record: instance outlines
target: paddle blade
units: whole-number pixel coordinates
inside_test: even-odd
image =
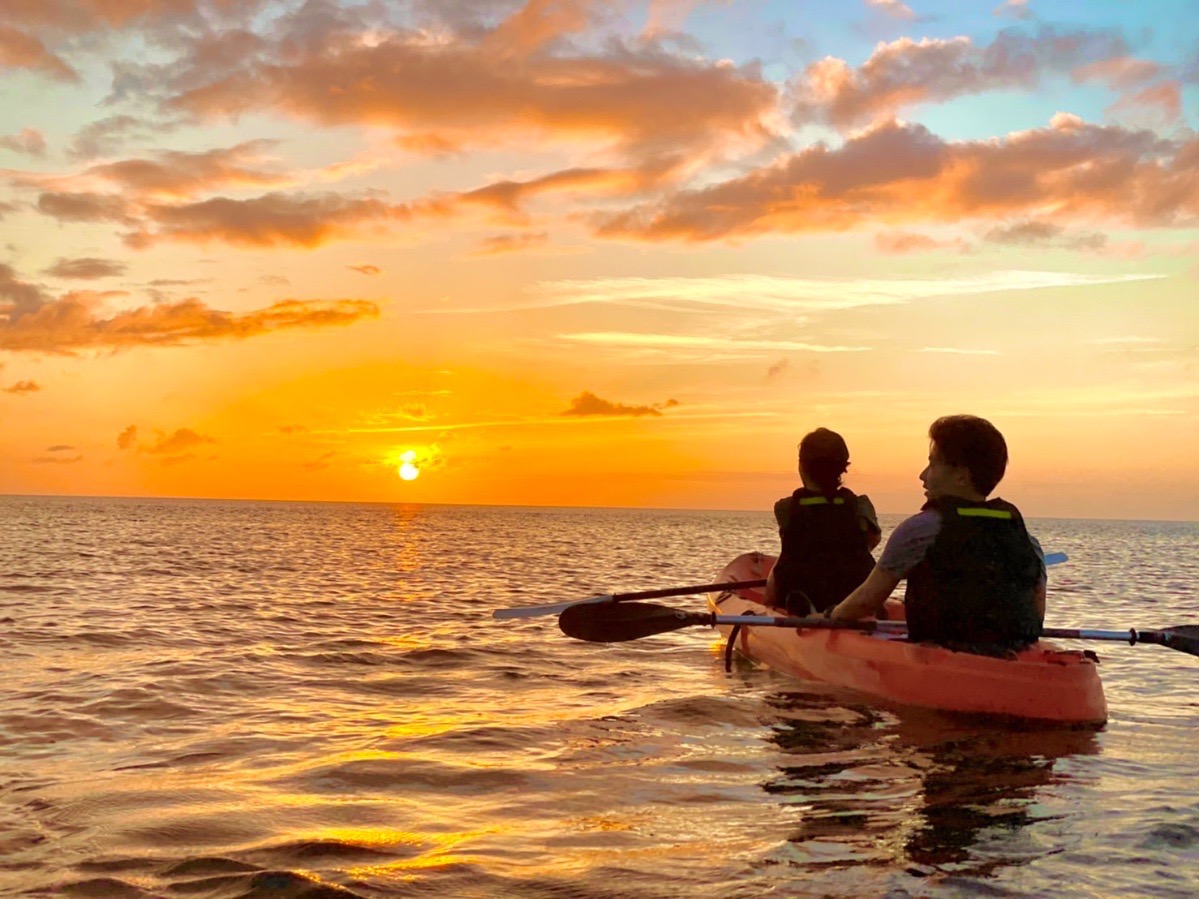
[[[1183,625],[1152,632],[1139,631],[1138,638],[1139,642],[1148,642],[1158,644],[1199,657],[1199,625]]]
[[[559,628],[568,636],[590,642],[612,643],[630,641],[691,626],[713,624],[712,614],[686,612],[652,604],[631,602],[619,604],[586,604],[570,606],[559,615]]]

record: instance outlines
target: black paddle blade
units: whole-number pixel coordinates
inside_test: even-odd
[[[559,617],[559,628],[568,636],[590,642],[608,643],[629,641],[697,625],[712,625],[713,614],[680,611],[653,604],[628,602],[619,604],[609,603],[575,605],[564,610]]]
[[[1156,631],[1144,631],[1138,632],[1138,641],[1161,645],[1199,657],[1199,625],[1183,625]]]

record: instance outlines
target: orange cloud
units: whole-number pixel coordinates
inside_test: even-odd
[[[14,351],[69,353],[88,348],[124,349],[139,346],[167,346],[206,340],[243,339],[280,330],[344,325],[379,315],[376,303],[352,298],[322,301],[283,300],[263,309],[237,314],[213,309],[193,298],[181,301],[118,311],[105,318],[98,309],[104,300],[121,295],[74,291],[57,298],[46,297],[39,288],[17,279],[11,267],[0,264],[0,349]]]
[[[1152,126],[1168,125],[1179,121],[1182,116],[1182,84],[1178,81],[1168,81],[1143,89],[1122,98],[1106,110],[1109,114]]]
[[[119,434],[116,440],[119,449],[124,450],[131,449],[136,446],[137,430],[136,426],[130,425]]]
[[[498,255],[523,251],[540,247],[548,243],[549,237],[547,231],[537,233],[524,233],[500,235],[494,236],[481,241],[478,247],[474,250],[473,255],[481,256]]]
[[[1070,75],[1077,84],[1089,81],[1100,81],[1115,89],[1123,90],[1157,77],[1160,71],[1160,66],[1154,62],[1127,56],[1122,56],[1100,60],[1077,67]]]
[[[371,264],[363,264],[361,265],[351,265],[346,267],[349,269],[360,273],[364,275],[373,276],[381,274],[381,270],[378,266]]]
[[[0,69],[4,68],[27,69],[39,72],[57,80],[76,83],[80,80],[78,74],[60,58],[48,50],[39,38],[9,26],[0,25]]]
[[[877,8],[891,16],[896,18],[910,20],[915,18],[915,14],[911,8],[899,0],[867,0],[868,5]]]
[[[45,273],[57,278],[88,280],[121,275],[125,273],[127,266],[120,262],[89,257],[73,259],[60,259],[53,265],[46,269]]]
[[[890,118],[900,110],[911,105],[1015,87],[1033,88],[1045,72],[1082,71],[1087,64],[1127,56],[1124,41],[1110,34],[1079,31],[1063,33],[1044,25],[1033,37],[1016,31],[1004,31],[987,47],[976,46],[969,37],[914,40],[906,37],[880,45],[856,71],[843,60],[831,56],[812,64],[792,86],[796,97],[794,116],[798,123],[825,123],[844,129]]]
[[[549,53],[543,48],[554,36],[577,29],[585,21],[587,4],[576,2],[545,3],[534,0],[490,32],[471,23],[437,37],[423,31],[379,30],[364,41],[362,32],[329,19],[315,22],[303,9],[284,24],[305,37],[272,46],[245,49],[237,64],[193,55],[176,68],[166,109],[203,118],[228,118],[256,111],[276,111],[323,125],[367,125],[392,129],[407,146],[440,152],[468,146],[492,145],[518,137],[600,138],[623,150],[650,156],[703,152],[730,141],[759,143],[770,134],[766,122],[773,114],[778,91],[754,69],[671,54],[658,47],[614,47],[605,54]]]
[[[881,252],[896,255],[951,249],[964,253],[969,251],[969,247],[964,241],[958,240],[942,241],[922,234],[907,232],[889,232],[876,234],[874,238],[875,247]]]
[[[137,196],[166,197],[183,199],[226,187],[260,187],[278,185],[289,180],[286,176],[253,168],[250,164],[262,162],[261,150],[273,145],[272,141],[250,141],[232,147],[194,153],[165,150],[152,159],[128,159],[91,167],[82,176],[102,179],[111,183],[124,193],[131,192]]]
[[[10,386],[3,388],[3,392],[14,394],[22,394],[36,392],[42,389],[40,385],[31,380],[23,380],[15,383]]]
[[[208,436],[200,434],[188,428],[181,428],[168,435],[163,435],[151,445],[143,449],[150,454],[177,455],[187,450],[206,444],[216,444],[216,440]]]
[[[37,204],[38,210],[48,216],[64,222],[99,222],[106,221],[129,223],[133,221],[130,205],[125,198],[115,195],[90,192],[45,192],[40,195]]]
[[[635,406],[607,401],[588,391],[585,391],[572,400],[569,408],[559,414],[566,416],[660,416],[662,409],[679,405],[678,400],[670,399],[662,404]]]
[[[36,157],[45,157],[47,145],[43,132],[33,128],[25,128],[19,134],[0,137],[0,149],[7,149],[14,152]]]
[[[221,197],[183,205],[151,205],[147,215],[153,223],[125,236],[128,246],[140,249],[165,240],[202,243],[220,241],[243,247],[264,247],[287,246],[312,247],[337,239],[358,236],[364,227],[411,219],[412,209],[405,205],[393,205],[377,199],[351,199],[339,195],[295,196],[273,193],[242,201]]]
[[[681,191],[659,202],[592,219],[600,235],[651,240],[700,241],[741,238],[759,234],[843,230],[870,223],[957,222],[970,217],[1034,215],[1056,221],[1107,220],[1153,227],[1192,227],[1199,223],[1199,139],[1164,141],[1147,132],[1089,125],[1074,117],[1058,115],[1047,128],[1013,134],[1004,140],[946,142],[919,125],[886,124],[850,139],[835,150],[819,144],[733,180],[697,190]]]

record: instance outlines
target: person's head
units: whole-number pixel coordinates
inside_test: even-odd
[[[849,450],[843,438],[837,433],[825,428],[819,428],[805,436],[799,445],[798,464],[800,474],[818,490],[827,493],[835,492],[841,485],[842,477],[849,466]]]
[[[934,499],[946,496],[956,496],[966,499],[985,499],[1004,476],[1008,459],[1006,443],[1001,433],[987,420],[972,415],[953,415],[940,418],[932,424],[929,430],[930,444],[929,463],[920,476],[928,498]]]

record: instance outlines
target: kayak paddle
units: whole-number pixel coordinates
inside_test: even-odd
[[[498,609],[493,611],[493,617],[499,619],[526,618],[549,614],[558,614],[573,606],[602,603],[609,604],[644,599],[662,598],[700,593],[719,592],[730,590],[763,587],[766,583],[765,579],[719,583],[684,587],[667,588],[628,593],[600,595],[580,600],[573,600],[543,605]]]
[[[500,620],[527,618],[561,613],[571,606],[587,604],[607,604],[688,595],[693,594],[762,587],[766,584],[766,579],[667,588],[635,592],[599,595],[578,600],[571,600],[548,604],[498,609],[493,611],[493,617]],[[1061,552],[1044,554],[1043,560],[1047,567],[1068,561],[1068,556]]]
[[[565,609],[559,617],[559,627],[568,636],[590,642],[624,642],[694,626],[736,625],[816,629],[850,630],[868,633],[906,634],[906,622],[879,620],[847,621],[789,616],[751,615],[721,615],[710,612],[690,612],[653,604],[632,602],[623,604],[576,604]],[[1156,644],[1199,657],[1199,625],[1183,625],[1157,630],[1152,629],[1120,631],[1081,629],[1044,628],[1041,635],[1047,638],[1093,640]]]

